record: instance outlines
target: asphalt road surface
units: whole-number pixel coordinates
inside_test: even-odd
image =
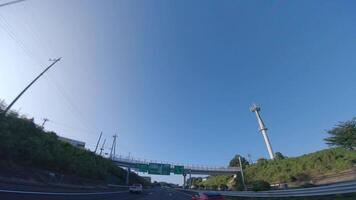
[[[145,190],[140,194],[132,194],[127,191],[108,192],[86,193],[81,192],[81,193],[45,192],[36,192],[24,191],[0,190],[0,199],[3,200],[191,200],[191,195],[175,190],[169,189],[155,188],[157,189],[153,189]]]

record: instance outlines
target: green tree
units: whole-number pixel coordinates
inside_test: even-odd
[[[257,164],[266,164],[268,162],[267,159],[266,159],[262,157],[263,158],[259,158],[257,161]]]
[[[279,160],[284,159],[287,157],[285,156],[280,152],[276,152],[275,155],[275,159]]]
[[[352,118],[354,119],[345,122],[341,122],[332,129],[326,132],[331,136],[325,139],[325,140],[328,145],[342,147],[349,150],[355,150],[356,148],[356,118]]]
[[[246,165],[249,165],[249,163],[246,158],[245,158],[242,156],[238,154],[234,156],[234,158],[230,161],[229,166],[232,167],[240,167],[239,161],[239,157],[241,157],[241,162],[244,169]]]

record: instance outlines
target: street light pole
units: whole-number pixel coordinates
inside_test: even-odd
[[[28,88],[32,86],[42,75],[46,72],[55,64],[59,61],[61,60],[61,58],[57,58],[59,59],[56,59],[40,74],[22,91],[9,105],[5,110],[4,113],[5,114],[10,110],[14,103],[16,103],[17,100],[26,92]]]

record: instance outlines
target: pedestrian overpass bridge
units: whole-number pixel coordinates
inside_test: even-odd
[[[165,164],[170,165],[170,171],[167,175],[171,173],[174,173],[174,166],[183,166],[184,168],[182,175],[183,175],[184,181],[184,185],[186,185],[186,175],[189,175],[190,178],[192,174],[203,175],[234,175],[241,171],[240,167],[212,167],[196,165],[185,165],[173,163],[165,162],[152,161],[148,160],[137,159],[120,156],[114,156],[110,159],[112,160],[119,166],[127,168],[129,172],[131,169],[135,171],[139,171],[138,167],[140,163],[141,164],[149,165],[150,163],[154,163]],[[128,182],[128,178],[127,176],[127,180]],[[129,175],[129,173],[126,174]]]

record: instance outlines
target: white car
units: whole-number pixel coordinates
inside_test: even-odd
[[[130,194],[131,193],[141,193],[142,191],[142,185],[140,184],[133,184],[133,185],[129,187]]]

